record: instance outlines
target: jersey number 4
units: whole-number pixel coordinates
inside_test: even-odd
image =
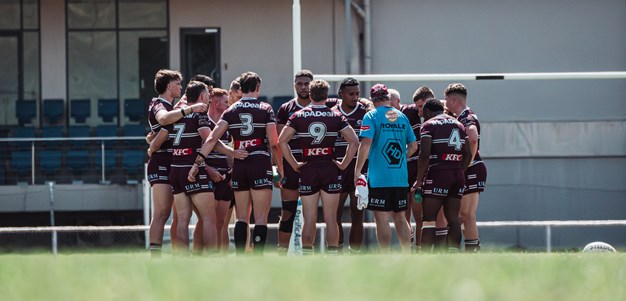
[[[462,147],[462,142],[460,136],[459,130],[457,129],[453,129],[453,130],[449,137],[448,142],[448,146],[453,146],[456,151],[460,151]]]

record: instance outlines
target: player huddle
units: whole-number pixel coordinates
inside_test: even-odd
[[[363,236],[363,206],[374,213],[378,243],[381,251],[391,251],[390,219],[394,222],[401,250],[410,250],[414,243],[416,248],[429,249],[435,245],[458,251],[464,234],[466,251],[477,251],[480,247],[475,218],[479,192],[483,191],[486,178],[486,169],[478,153],[480,127],[476,116],[466,105],[467,92],[463,84],[450,84],[445,92],[445,101],[435,99],[432,90],[421,86],[413,96],[414,104],[400,105],[400,93],[381,84],[372,87],[369,99],[360,97],[359,82],[353,78],[345,78],[338,87],[339,98],[329,98],[329,83],[315,79],[311,71],[303,70],[294,76],[295,98],[283,104],[275,115],[271,106],[259,100],[262,79],[255,72],[246,72],[232,82],[230,91],[214,88],[210,77],[198,75],[191,79],[182,96],[181,75],[177,71],[161,70],[155,75],[155,90],[160,95],[152,100],[149,110],[150,133],[147,138],[149,147],[148,178],[152,186],[154,213],[150,228],[150,245],[153,257],[160,254],[165,222],[174,207],[174,219],[171,232],[173,249],[182,255],[189,252],[188,227],[193,210],[199,218],[194,235],[194,252],[213,254],[228,249],[228,222],[234,205],[236,215],[234,238],[237,255],[247,251],[262,255],[267,237],[267,221],[271,203],[273,185],[281,189],[282,209],[278,235],[278,252],[285,254],[294,228],[298,199],[302,200],[302,252],[312,255],[320,199],[326,232],[327,254],[335,254],[343,250],[344,239],[341,224],[344,202],[350,197],[351,227],[349,237],[349,252],[360,252]],[[416,231],[410,230],[411,212],[417,225]],[[251,212],[255,220],[251,237],[249,228]],[[277,170],[280,181],[272,181]]]

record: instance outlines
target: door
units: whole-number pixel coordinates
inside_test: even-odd
[[[0,70],[2,70],[2,80],[0,80],[0,125],[16,125],[17,123],[15,104],[17,100],[23,98],[23,84],[21,76],[22,57],[20,33],[0,33]]]
[[[157,71],[168,65],[168,44],[166,38],[154,37],[141,37],[139,40],[139,72],[140,98],[143,99],[146,104],[146,111],[147,109],[147,104],[150,99],[156,96],[156,92],[154,88],[154,78]]]
[[[217,87],[221,87],[220,50],[220,32],[218,28],[181,28],[181,61],[182,71],[185,81],[188,81],[193,75],[200,74],[208,75],[214,80]]]

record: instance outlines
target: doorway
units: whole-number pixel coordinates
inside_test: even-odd
[[[0,33],[0,68],[3,74],[0,84],[0,112],[5,111],[0,116],[0,125],[16,124],[15,110],[16,100],[24,98],[24,91],[22,77],[23,60],[22,53],[22,41],[20,32]]]
[[[193,75],[202,74],[210,76],[215,82],[215,87],[221,87],[221,75],[220,32],[219,28],[181,28],[180,36],[181,42],[181,70],[185,80],[190,79]]]

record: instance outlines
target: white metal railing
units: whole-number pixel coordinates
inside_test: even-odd
[[[489,221],[477,222],[477,226],[481,228],[508,227],[545,227],[546,252],[550,253],[552,249],[551,239],[552,241],[551,231],[553,227],[586,227],[609,226],[626,226],[626,220],[552,220],[548,221]],[[55,238],[58,232],[147,232],[149,229],[149,225],[131,225],[129,226],[56,226],[34,227],[0,227],[0,234],[7,233],[51,233],[52,237],[52,252],[56,255],[57,249],[57,242]],[[315,224],[320,232],[319,241],[325,243],[325,232],[326,226],[323,222]],[[363,229],[374,229],[376,224],[372,222],[366,222]],[[278,224],[268,224],[268,229],[278,229]],[[320,248],[321,252],[325,252],[325,244],[321,243]],[[343,223],[342,227],[350,227],[351,223]],[[191,230],[195,228],[195,225],[189,225]],[[170,226],[166,224],[165,229],[169,230]],[[233,229],[234,225],[230,224],[230,228]],[[394,227],[393,222],[389,226]],[[415,227],[414,222],[411,226]],[[251,227],[255,226],[252,223]]]
[[[360,81],[370,82],[375,81],[460,81],[483,80],[557,80],[580,79],[626,79],[626,71],[604,71],[602,72],[547,72],[525,73],[464,73],[442,74],[323,74],[315,75],[316,78],[336,82],[340,81],[347,77],[352,77]]]

